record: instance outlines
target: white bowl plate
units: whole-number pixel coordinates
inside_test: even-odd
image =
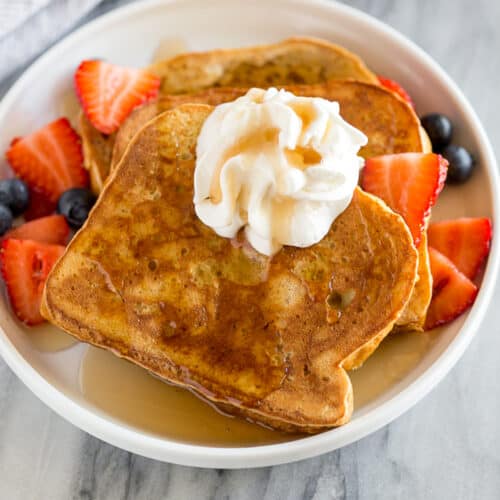
[[[274,42],[293,35],[313,35],[341,44],[359,54],[374,71],[399,81],[414,98],[419,114],[434,111],[447,113],[457,125],[456,140],[478,155],[479,167],[471,181],[461,187],[444,189],[433,218],[468,216],[489,216],[496,222],[499,212],[497,171],[493,152],[481,124],[463,95],[437,64],[411,42],[378,21],[349,7],[326,1],[288,0],[237,2],[230,0],[159,1],[155,0],[136,3],[117,10],[81,28],[46,53],[20,78],[0,104],[0,151],[5,151],[12,137],[26,134],[62,114],[71,113],[72,76],[79,61],[90,58],[103,58],[118,64],[137,66],[147,65],[161,42],[166,39],[182,39],[191,51]],[[192,466],[236,468],[264,466],[298,460],[330,451],[353,442],[380,428],[411,407],[439,382],[460,357],[478,329],[492,293],[499,260],[499,236],[496,225],[492,249],[477,300],[470,312],[436,333],[407,373],[400,374],[371,401],[357,408],[350,423],[322,434],[270,445],[246,447],[199,446],[152,432],[139,424],[120,418],[89,400],[82,392],[79,381],[79,367],[86,348],[82,343],[58,352],[43,352],[32,339],[37,332],[23,328],[10,313],[5,296],[0,298],[0,352],[11,368],[34,393],[55,411],[82,429],[114,445],[151,458]],[[400,347],[395,346],[390,353],[400,354]]]

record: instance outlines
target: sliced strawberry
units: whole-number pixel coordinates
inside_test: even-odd
[[[64,251],[64,246],[47,244],[28,240],[7,239],[2,242],[2,250],[0,256],[2,267],[2,272],[6,285],[12,308],[19,319],[29,325],[35,325],[44,321],[40,313],[40,306],[44,284],[48,275],[54,264]]]
[[[53,213],[56,208],[57,202],[50,200],[45,193],[37,188],[30,188],[30,197],[29,204],[27,209],[24,213],[24,217],[26,221],[28,221],[49,215]]]
[[[429,244],[452,261],[455,266],[466,276],[470,279],[474,279],[478,272],[489,251],[492,234],[492,227],[490,219],[486,218],[460,218],[458,219],[439,222],[431,224],[428,229]]]
[[[449,259],[438,251],[429,246],[429,253],[431,268],[433,279],[433,293],[431,303],[427,312],[427,316],[425,325],[425,329],[428,330],[451,321],[459,315],[474,302],[478,289],[465,275],[461,273]]]
[[[11,230],[6,233],[5,238],[10,238],[23,240],[27,239],[50,244],[66,245],[68,240],[70,229],[63,215],[51,215],[24,223],[18,227]]]
[[[14,140],[6,154],[7,159],[15,173],[28,184],[30,188],[43,192],[47,199],[55,204],[61,193],[70,188],[88,186],[88,173],[83,167],[83,158],[80,138],[66,118],[61,118],[52,122],[35,132],[25,137]]]
[[[431,153],[403,153],[376,157],[366,160],[365,166],[362,176],[362,188],[379,197],[386,202],[388,206],[404,218],[413,236],[415,245],[418,246],[425,224],[425,220],[443,187],[447,170],[447,161],[439,155]]]
[[[414,104],[410,96],[406,91],[400,84],[395,81],[381,76],[377,76],[380,84],[387,89],[395,93],[405,101],[411,106],[414,107]]]
[[[138,69],[118,66],[99,60],[88,60],[82,62],[75,73],[75,80],[76,90],[82,106],[90,122],[100,131],[106,135],[116,131],[133,109],[158,95],[160,79],[156,76],[143,69]]]

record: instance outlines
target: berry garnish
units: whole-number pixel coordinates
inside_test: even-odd
[[[18,227],[11,230],[6,234],[5,238],[26,239],[51,244],[66,245],[70,231],[70,229],[63,215],[51,215],[24,223]]]
[[[433,291],[432,298],[426,317],[425,329],[428,330],[451,321],[461,314],[464,310],[472,304],[477,294],[477,288],[465,275],[461,273],[449,259],[438,251],[429,246],[430,265],[433,279]]]
[[[449,162],[448,174],[447,179],[447,183],[452,184],[458,184],[463,183],[469,179],[473,172],[475,165],[475,158],[463,147],[451,144],[444,148],[441,153]]]
[[[363,189],[381,198],[387,205],[404,218],[412,234],[416,247],[419,244],[422,232],[425,226],[425,220],[443,187],[446,176],[447,162],[439,155],[432,153],[403,153],[376,157],[366,160],[361,183]]]
[[[8,207],[14,216],[20,215],[27,209],[29,202],[29,190],[27,184],[21,180],[16,178],[8,179],[0,181],[0,203]]]
[[[452,138],[453,128],[451,121],[447,116],[437,113],[432,113],[421,117],[421,123],[428,135],[434,151],[439,151],[450,143]]]
[[[378,79],[381,85],[387,89],[395,93],[405,101],[411,106],[414,107],[413,101],[410,96],[406,91],[400,84],[393,80],[381,76],[377,76]]]
[[[490,219],[486,218],[458,218],[460,219],[439,222],[431,224],[428,229],[428,241],[430,245],[451,260],[456,267],[469,279],[474,279],[478,272],[489,251],[492,234],[492,227]]]
[[[87,218],[90,211],[96,200],[96,196],[89,190],[82,188],[75,188],[69,190],[62,194],[58,202],[57,211],[65,217],[70,227],[74,229],[79,229],[83,224]]]
[[[101,132],[105,134],[110,134],[118,129],[125,119],[134,108],[157,96],[161,80],[156,76],[143,69],[122,67],[98,60],[88,60],[82,62],[76,71],[75,78],[76,90],[83,108],[90,122]]]
[[[29,193],[30,199],[28,207],[24,213],[24,217],[26,221],[28,221],[49,215],[54,213],[57,203],[48,198],[44,192],[37,188],[30,188]]]
[[[64,246],[47,244],[28,240],[6,239],[2,242],[2,250],[0,256],[2,267],[2,272],[6,285],[12,308],[19,319],[29,325],[36,325],[44,321],[40,313],[40,306],[44,284],[49,273],[55,263],[64,251]]]
[[[27,183],[30,188],[35,188],[44,193],[50,201],[56,202],[61,193],[72,187],[86,186],[88,182],[88,173],[83,167],[83,159],[80,138],[65,117],[52,122],[35,132],[25,137],[14,140],[6,154],[8,160],[15,173]]]
[[[0,236],[4,234],[12,227],[13,219],[13,215],[11,211],[6,205],[0,204]]]

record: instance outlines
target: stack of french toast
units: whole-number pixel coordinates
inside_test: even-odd
[[[290,432],[316,432],[349,422],[355,401],[348,373],[366,360],[388,334],[434,326],[426,322],[433,292],[427,233],[431,207],[444,183],[447,162],[431,152],[431,143],[405,93],[389,88],[355,54],[324,40],[302,37],[258,47],[181,54],[145,69],[156,87],[139,105],[131,105],[123,117],[106,122],[85,94],[85,82],[94,66],[84,67],[76,81],[83,107],[80,124],[84,161],[98,202],[48,276],[40,309],[44,318],[83,341],[99,346],[135,363],[172,384],[189,389],[227,413]],[[320,242],[305,248],[286,246],[272,257],[258,253],[241,238],[221,238],[197,217],[193,204],[193,178],[198,134],[215,106],[235,100],[252,88],[283,88],[297,96],[318,97],[339,103],[342,118],[365,134],[369,141],[358,153],[367,160],[366,175],[349,203]],[[391,155],[413,162],[424,155],[436,178],[417,224],[377,191],[375,173],[381,162],[370,160]]]

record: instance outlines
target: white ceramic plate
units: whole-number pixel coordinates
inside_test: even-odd
[[[374,71],[400,81],[413,97],[419,112],[440,111],[449,115],[458,126],[456,140],[475,152],[479,160],[479,168],[471,181],[461,188],[446,188],[434,217],[489,216],[497,222],[499,213],[498,186],[495,158],[485,133],[473,110],[456,86],[430,58],[412,43],[391,29],[366,15],[345,6],[326,1],[292,0],[237,2],[230,0],[155,1],[137,3],[112,12],[76,31],[41,57],[12,88],[0,105],[0,151],[5,151],[12,137],[28,133],[67,110],[67,94],[71,92],[73,72],[81,59],[101,57],[119,64],[143,66],[149,62],[160,41],[166,38],[180,38],[187,42],[189,49],[200,50],[273,42],[292,35],[313,35],[337,42],[358,53]],[[413,370],[369,404],[355,411],[352,421],[343,427],[322,434],[285,443],[247,448],[223,448],[190,445],[157,436],[112,417],[86,400],[78,385],[78,368],[85,346],[81,345],[59,353],[44,353],[34,348],[31,335],[14,320],[3,297],[0,303],[0,352],[11,368],[34,393],[55,411],[82,429],[114,445],[152,458],[186,465],[233,468],[263,466],[287,462],[314,456],[348,444],[380,428],[407,410],[435,386],[458,360],[477,331],[491,296],[499,261],[499,234],[496,224],[493,245],[479,295],[471,311],[437,334],[436,340]]]

